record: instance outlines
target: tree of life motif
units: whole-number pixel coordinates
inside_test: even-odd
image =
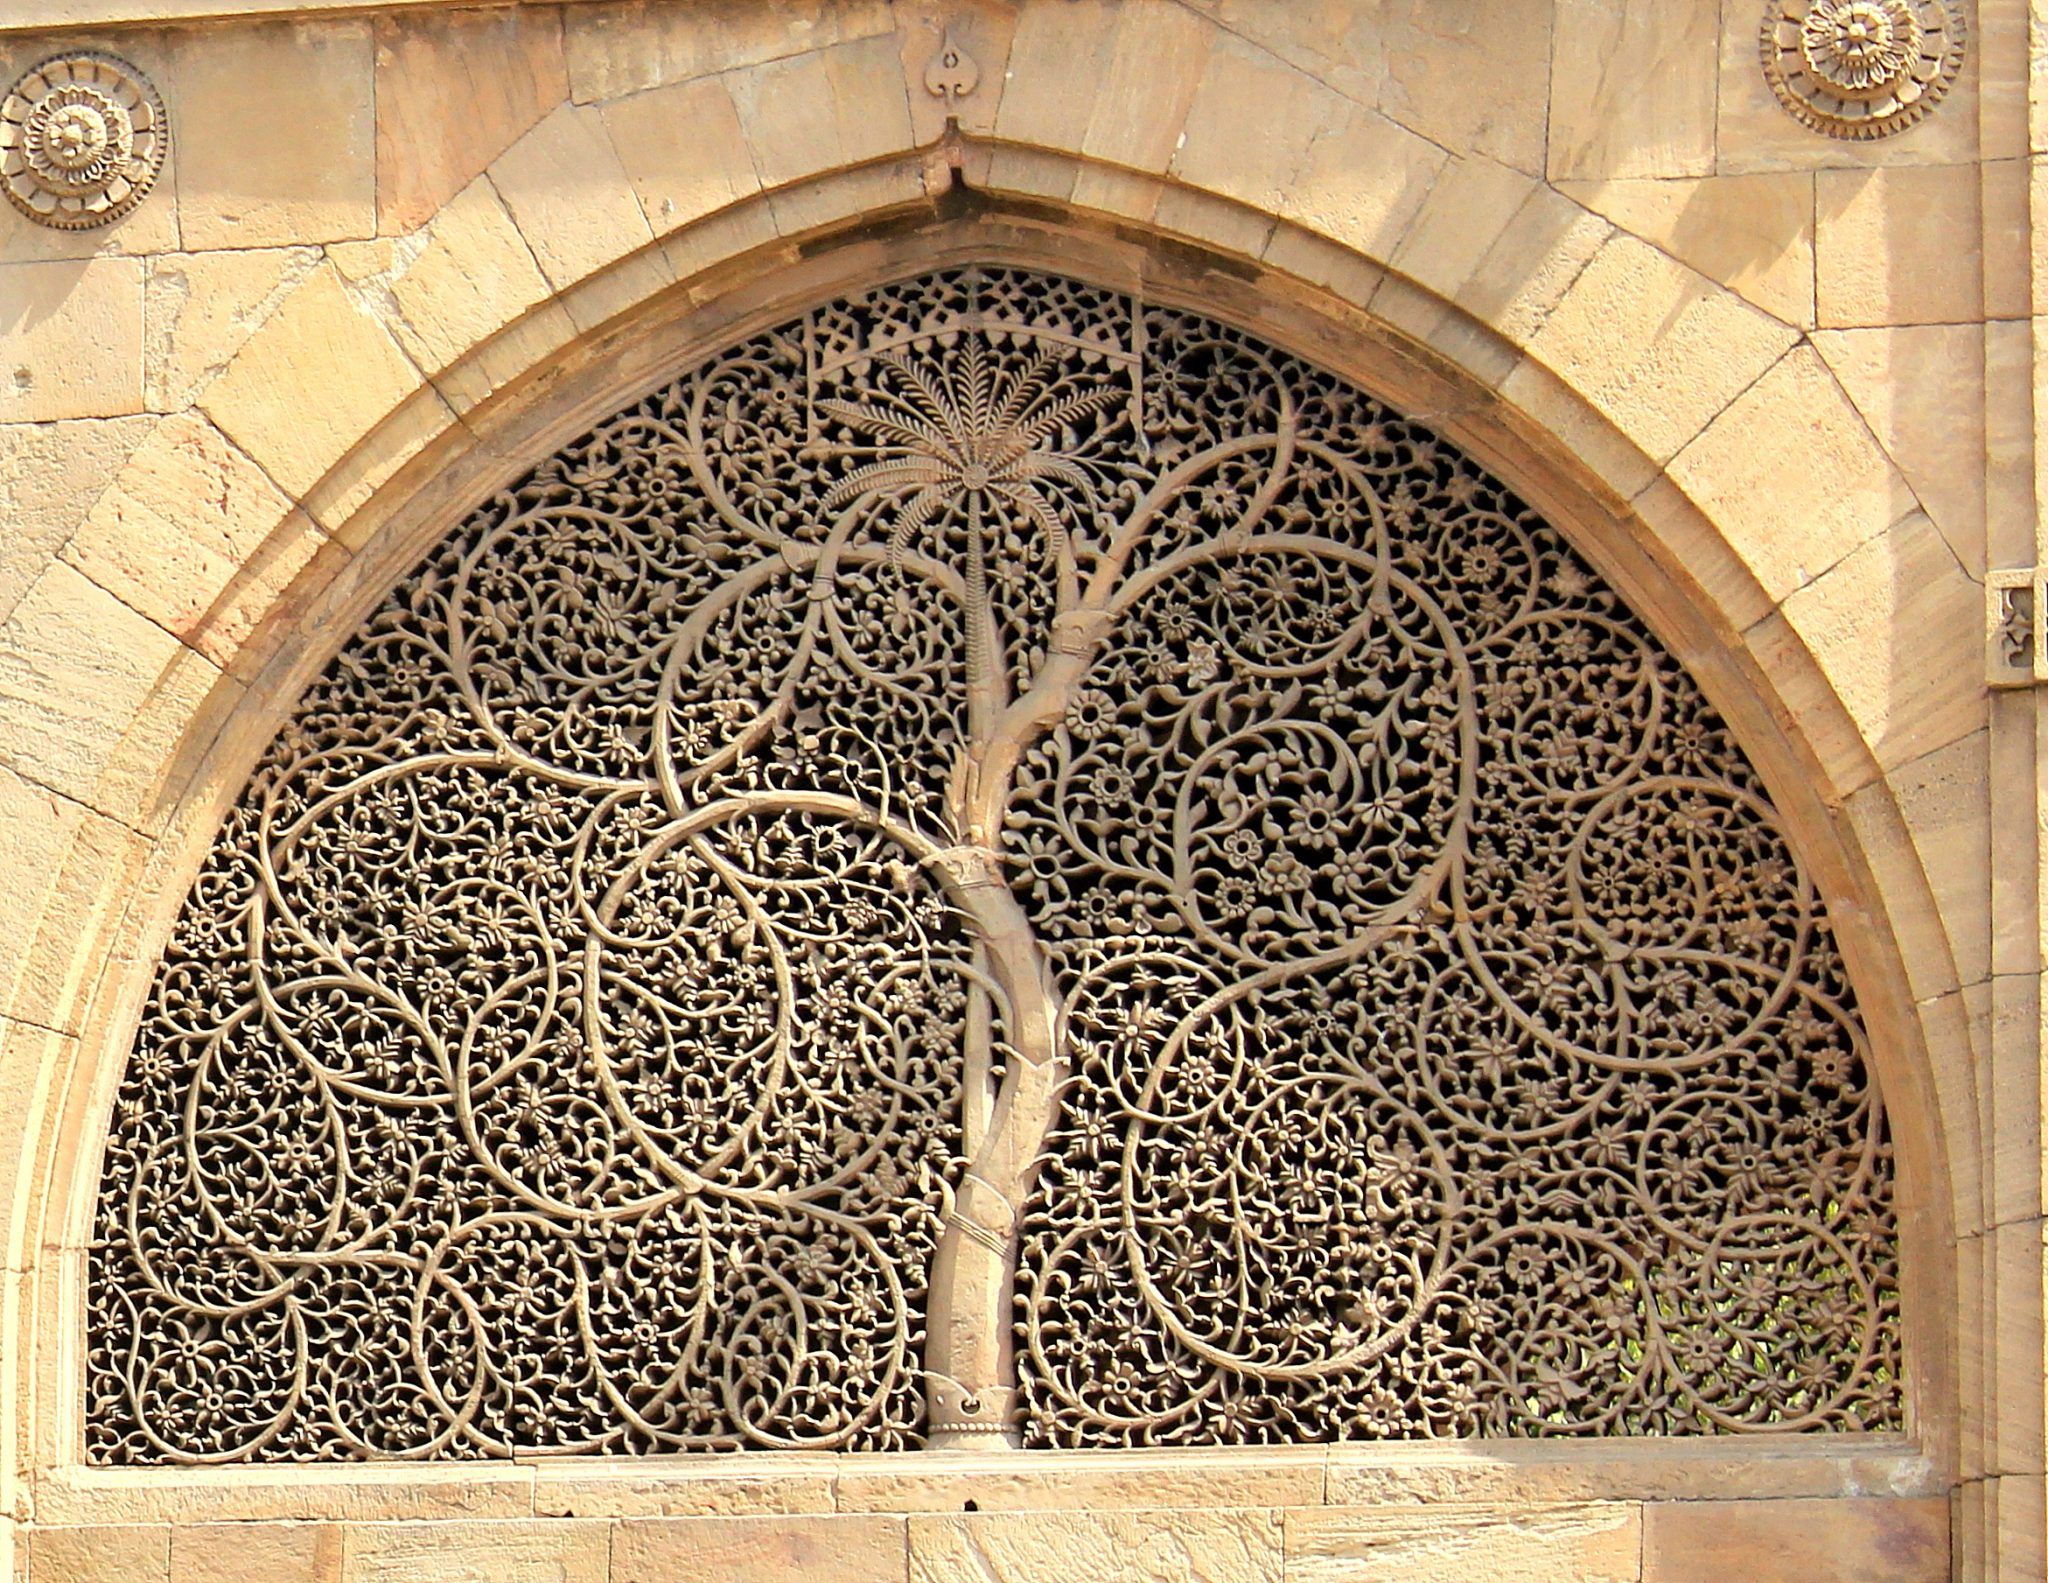
[[[1849,987],[1820,902],[1739,748],[1681,668],[1548,525],[1446,444],[1332,376],[1199,316],[1042,274],[984,268],[929,276],[826,306],[688,370],[486,502],[390,596],[300,701],[213,842],[159,968],[111,1123],[92,1259],[88,1442],[103,1463],[944,1444],[1109,1445],[1899,1427],[1901,1399],[1890,1149]]]

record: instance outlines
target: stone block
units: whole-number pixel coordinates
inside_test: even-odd
[[[604,105],[602,115],[627,177],[654,234],[663,235],[719,211],[761,190],[753,154],[724,81],[714,78],[652,90]]]
[[[893,35],[877,36],[772,61],[731,74],[726,81],[763,186],[771,189],[822,172],[902,153],[911,147],[911,123],[900,55]]]
[[[484,10],[438,10],[382,16],[375,21],[376,161],[377,226],[382,234],[409,231],[429,221],[445,202],[468,186],[505,149],[569,94],[560,14],[551,8],[506,5]]]
[[[505,1521],[417,1523],[368,1523],[351,1526],[344,1531],[341,1583],[607,1583],[609,1532],[604,1522],[554,1518]]]
[[[286,246],[370,236],[375,230],[375,152],[373,47],[369,22],[345,20],[314,23],[281,22],[182,32],[171,50],[173,82],[159,85],[169,96],[178,162],[178,196],[183,246],[192,250]]]
[[[490,165],[489,176],[551,285],[560,293],[651,243],[653,236],[597,108],[564,104],[556,109]],[[671,277],[662,256],[651,252],[636,258],[631,266],[608,273],[571,313],[581,327],[590,327],[656,290]]]
[[[1619,425],[1648,454],[1662,461],[1675,453],[1791,346],[1795,333],[1726,290],[1636,238],[1619,234],[1608,239],[1544,320],[1531,345],[1533,353]]]
[[[96,806],[100,780],[118,746],[180,649],[177,639],[69,566],[58,561],[44,572],[0,628],[0,760],[25,776],[67,796]]]
[[[1001,140],[1042,148],[1073,150],[1080,146],[1109,69],[1122,12],[1114,0],[1074,0],[1066,6],[1025,6],[1020,13],[1011,46],[1007,77],[994,129]],[[1155,15],[1172,9],[1156,0],[1140,0],[1129,14]]]
[[[316,551],[322,537],[261,470],[197,412],[168,417],[128,461],[65,550],[63,559],[136,610],[225,665],[269,604]]]
[[[133,414],[142,410],[143,263],[136,258],[106,257],[96,259],[0,265],[0,424]]]
[[[850,1457],[835,1480],[840,1509],[960,1514],[970,1501],[979,1512],[1082,1510],[1260,1508],[1320,1504],[1323,1492],[1325,1448],[1273,1446],[1241,1451],[1206,1451],[1192,1459],[1162,1459],[1154,1453],[1095,1450],[1079,1453],[1040,1452],[1024,1458],[1002,1453],[927,1452],[915,1459],[879,1456]]]
[[[1824,327],[1854,327],[1979,321],[1983,316],[1984,256],[1980,248],[1982,213],[1980,176],[1975,168],[1904,167],[1822,171],[1817,175],[1816,288],[1818,323]]]
[[[538,1514],[590,1517],[721,1517],[829,1513],[835,1509],[834,1484],[840,1458],[820,1455],[801,1471],[791,1469],[788,1457],[779,1457],[773,1472],[748,1472],[721,1458],[715,1468],[704,1467],[704,1459],[688,1453],[672,1456],[589,1457],[536,1459],[534,1505]]]
[[[721,1517],[624,1519],[616,1525],[612,1543],[610,1583],[783,1583],[784,1579],[801,1578],[807,1583],[904,1583],[906,1530],[904,1518],[872,1515],[807,1515],[791,1517]]]
[[[397,346],[386,326],[351,295],[338,271],[329,263],[310,275],[251,338],[199,401],[205,412],[287,492],[300,499],[387,414],[421,385],[422,375]]]
[[[931,146],[943,136],[950,121],[969,138],[992,135],[1006,83],[1006,67],[1021,8],[1005,0],[898,0],[893,6],[902,72],[908,89],[913,141],[919,147]],[[975,71],[974,86],[963,93],[947,84],[958,80],[948,74],[939,58],[948,39]]]
[[[73,1030],[72,1001],[79,972],[96,972],[100,963],[87,967],[73,960],[72,946],[99,922],[104,899],[99,893],[104,876],[117,869],[123,837],[120,827],[70,798],[60,796],[5,769],[0,769],[0,843],[9,855],[13,879],[0,895],[0,1011],[29,1024]],[[6,1096],[4,1112],[18,1135],[31,1115],[29,1087],[43,1067],[41,1062],[27,1068],[20,1087]],[[0,1063],[0,1072],[15,1072],[22,1063]]]
[[[149,260],[144,283],[144,396],[152,411],[174,412],[190,404],[321,261],[315,248],[262,248],[201,253],[169,253]]]
[[[546,356],[574,334],[558,307],[506,347],[492,346],[493,339],[548,302],[552,290],[492,182],[478,177],[447,203],[425,230],[405,239],[338,245],[329,254],[353,296],[380,304],[385,325],[414,364],[429,373],[457,406],[465,409]],[[450,372],[475,349],[480,366]]]
[[[30,1531],[28,1547],[30,1583],[147,1583],[169,1583],[169,1529],[161,1525],[93,1525],[70,1528],[41,1528]]]
[[[1715,169],[1716,55],[1720,23],[1713,4],[1659,0],[1558,0],[1553,17],[1547,171],[1553,180],[1700,176]]]
[[[1807,173],[1786,172],[1690,178],[1560,183],[1560,191],[1785,322],[1805,327],[1814,323],[1814,179]]]
[[[1299,190],[1298,176],[1310,147],[1344,112],[1349,103],[1312,77],[1229,34],[1215,44],[1186,116],[1185,131],[1169,162],[1168,173],[1181,181],[1263,211],[1243,217],[1260,243],[1276,212],[1304,218],[1284,207]]]
[[[1771,597],[1780,598],[1825,572],[1858,546],[1885,531],[1916,504],[1910,489],[1812,347],[1803,345],[1789,352],[1724,410],[1670,462],[1669,475],[1717,523]]]
[[[1643,1583],[1725,1583],[1737,1577],[1747,1583],[1939,1583],[1949,1577],[1947,1502],[1942,1499],[1651,1503],[1644,1510]]]
[[[1285,1517],[1287,1583],[1348,1583],[1367,1577],[1375,1583],[1634,1583],[1639,1575],[1642,1536],[1640,1508],[1625,1502],[1559,1506],[1347,1508],[1289,1512]]]
[[[1165,171],[1184,134],[1188,112],[1221,31],[1191,11],[1146,0],[1127,1],[1119,11],[1098,91],[1084,106],[1086,118],[1077,151],[1091,161],[1155,175]],[[1076,176],[1074,202],[1080,206],[1129,213],[1131,190],[1117,172],[1086,166]]]
[[[73,532],[125,460],[154,428],[156,419],[139,415],[110,420],[78,420],[41,424],[0,425],[0,524],[0,621],[4,618]]]
[[[1927,921],[1940,934],[1936,948],[1953,963],[1954,983],[1973,984],[1989,971],[1991,833],[1986,732],[1979,730],[1891,771],[1885,786],[1871,786],[1850,799],[1847,807],[1867,862],[1873,864],[1883,888],[1907,906],[1915,867],[1932,893],[1938,917]],[[1914,944],[1916,929],[1894,916],[1903,949]],[[1875,817],[1872,804],[1882,798],[1895,804],[1897,819]],[[1912,986],[1918,994],[1944,986],[1920,978]],[[1920,953],[1907,950],[1909,972]],[[1893,862],[1910,868],[1886,871]]]
[[[1212,1509],[1189,1511],[1025,1512],[911,1517],[908,1583],[1039,1583],[1048,1578],[1074,1583],[1119,1583],[1126,1579],[1145,1579],[1149,1583],[1281,1583],[1283,1559],[1281,1522],[1277,1512]]]
[[[170,1583],[342,1583],[342,1528],[328,1523],[213,1523],[174,1526],[171,1539]]]
[[[1955,741],[1980,725],[1983,717],[1981,666],[1982,588],[1968,577],[1924,515],[1916,511],[1847,555],[1839,564],[1783,601],[1783,616],[1811,653],[1881,768],[1896,766]]]
[[[1279,213],[1378,262],[1388,260],[1422,208],[1446,162],[1440,149],[1375,112],[1339,105],[1309,147],[1298,174],[1280,197]]]
[[[1462,307],[1515,343],[1526,346],[1612,236],[1613,228],[1605,221],[1539,182],[1509,215],[1501,231],[1453,296]]]
[[[1450,8],[1435,0],[1387,0],[1377,8],[1384,56],[1378,106],[1383,113],[1448,150],[1496,161],[1532,175],[1543,175],[1549,106],[1553,19],[1551,7],[1522,0],[1473,0]]]
[[[696,0],[682,7],[658,0],[615,0],[569,7],[563,16],[571,93],[577,102],[612,100],[652,88],[742,69],[782,58],[892,31],[893,19],[888,0],[785,0],[766,8],[751,0]]]
[[[1986,337],[1977,325],[1929,325],[1817,332],[1812,342],[1855,408],[1907,480],[1919,501],[1970,574],[1981,577],[1986,565]]]

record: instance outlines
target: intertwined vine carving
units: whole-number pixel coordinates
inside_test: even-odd
[[[300,701],[223,825],[165,951],[117,1101],[93,1248],[89,1428],[94,1456],[123,1463],[955,1443],[1188,1444],[1379,1437],[1897,1428],[1901,1403],[1890,1151],[1853,1001],[1821,902],[1740,750],[1684,671],[1556,533],[1470,460],[1336,377],[1199,316],[1038,273],[977,268],[877,289],[752,338],[657,390],[485,503],[385,601]]]

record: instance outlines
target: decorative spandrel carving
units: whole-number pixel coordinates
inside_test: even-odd
[[[1842,139],[1867,140],[1890,136],[1917,124],[1946,94],[1962,71],[1968,28],[1961,0],[1767,0],[1759,40],[1765,78],[1788,113],[1813,130]]]
[[[130,63],[96,51],[54,55],[20,75],[0,98],[0,191],[30,220],[55,229],[87,229],[113,223],[135,209],[153,186],[168,151],[168,125],[163,103],[148,79]]]
[[[107,1463],[956,1443],[1201,1444],[1375,1437],[1896,1427],[1901,1412],[1889,1144],[1826,914],[1739,749],[1680,667],[1549,527],[1445,443],[1334,377],[1197,316],[1042,274],[987,268],[931,276],[826,306],[686,372],[487,502],[388,599],[298,704],[216,839],[160,967],[115,1111],[92,1263],[89,1440]]]

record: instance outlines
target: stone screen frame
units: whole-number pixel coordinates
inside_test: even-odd
[[[1548,1513],[1592,1543],[1626,1546],[1647,1521],[1717,1523],[1699,1504],[1770,1496],[1831,1501],[1883,1496],[1881,1507],[1834,1509],[1874,1528],[1901,1521],[1923,1555],[1952,1448],[1952,1356],[1943,1159],[1918,1032],[1874,881],[1783,704],[1704,582],[1737,575],[1723,546],[1691,542],[1689,566],[1583,460],[1603,443],[1598,423],[1582,414],[1576,457],[1469,370],[1498,355],[1496,336],[1439,304],[1433,345],[1297,279],[1128,225],[1102,225],[1031,202],[990,202],[956,191],[937,205],[907,201],[802,247],[756,252],[652,297],[507,390],[467,455],[421,453],[358,514],[351,555],[316,564],[236,670],[253,702],[195,726],[178,756],[185,782],[137,892],[147,905],[105,924],[110,972],[96,992],[82,1047],[103,1053],[98,1071],[71,1092],[66,1151],[51,1176],[64,1207],[58,1292],[44,1288],[39,1359],[58,1409],[40,1420],[37,1520],[57,1523],[530,1517],[547,1511],[594,1521],[770,1513],[832,1516],[817,1543],[866,1550],[912,1531],[896,1513],[1097,1508],[1096,1530],[1121,1533],[1155,1507],[1241,1505],[1289,1551],[1323,1533],[1412,1533],[1428,1514],[1364,1511],[1365,1502],[1474,1501],[1501,1523]],[[1431,1448],[1343,1447],[1309,1453],[1032,1453],[1029,1471],[999,1459],[931,1453],[929,1470],[800,1459],[748,1469],[634,1465],[573,1469],[541,1459],[504,1469],[326,1469],[290,1481],[240,1470],[203,1475],[89,1471],[78,1456],[79,1280],[97,1170],[95,1141],[160,943],[221,812],[300,688],[396,577],[469,506],[674,365],[827,296],[887,277],[973,261],[1049,268],[1111,285],[1142,281],[1149,296],[1235,323],[1341,373],[1378,398],[1427,419],[1541,510],[1660,633],[1735,727],[1834,905],[1897,1130],[1910,1434],[1824,1446],[1746,1441],[1741,1447]],[[802,1545],[803,1527],[743,1528],[737,1544]],[[929,1543],[952,1544],[955,1529],[931,1526]]]

